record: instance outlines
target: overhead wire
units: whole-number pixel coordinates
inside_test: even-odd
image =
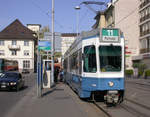
[[[131,15],[135,12],[137,11],[138,7],[135,8],[135,9],[130,12],[130,13],[125,16],[115,24],[115,25],[120,23]]]
[[[87,9],[83,16],[79,19],[80,22],[80,26],[83,25],[82,22],[86,17],[89,12],[87,11],[90,9]],[[107,2],[111,0],[104,0],[105,3],[109,3]],[[88,0],[86,0],[81,1],[84,2]],[[97,2],[97,0],[93,0],[96,2]],[[93,9],[93,8],[92,7],[92,9]],[[102,9],[102,8],[101,7],[101,9]]]
[[[49,15],[49,12],[45,12],[41,7],[32,0],[31,1],[35,7],[36,7],[44,14],[49,17],[51,17],[51,15]],[[62,29],[65,29],[63,25],[62,25],[55,19],[54,18],[55,23]],[[72,28],[70,27],[67,28],[72,30]]]

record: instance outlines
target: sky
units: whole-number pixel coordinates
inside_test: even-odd
[[[51,26],[52,22],[51,17],[51,12],[52,0],[1,0],[0,7],[0,31],[2,31],[2,30],[16,19],[19,19],[22,23],[22,24],[26,26],[26,24],[41,24],[42,28],[44,26],[49,26],[51,31]],[[54,18],[55,16],[54,30],[55,32],[68,33],[76,33],[77,31],[77,15],[78,13],[79,23],[79,29],[78,27],[79,32],[84,31],[91,30],[92,25],[96,22],[95,21],[94,18],[96,14],[87,7],[88,6],[83,5],[79,6],[82,8],[79,11],[75,10],[75,7],[84,1],[90,1],[88,0],[54,0],[55,2],[55,11]],[[89,6],[96,10],[99,10],[104,8],[104,6],[95,5],[91,5]],[[90,0],[93,1],[98,1],[107,2],[110,0]]]

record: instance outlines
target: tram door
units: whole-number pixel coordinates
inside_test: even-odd
[[[43,88],[51,88],[52,83],[51,82],[51,67],[50,63],[51,65],[51,60],[43,60]]]

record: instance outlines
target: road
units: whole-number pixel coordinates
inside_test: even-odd
[[[103,110],[107,113],[108,117],[150,117],[150,103],[149,99],[150,95],[149,90],[150,92],[150,79],[133,78],[129,78],[131,79],[126,78],[125,83],[125,98],[124,102],[119,105],[115,107],[108,107],[102,102],[95,102],[96,105],[102,110]]]
[[[4,117],[12,114],[12,112],[16,111],[19,116],[23,114],[24,113],[25,117],[27,112],[29,114],[27,115],[32,115],[38,112],[45,112],[47,106],[47,112],[49,112],[54,115],[60,114],[61,113],[53,112],[59,108],[62,108],[58,111],[63,113],[61,114],[66,114],[66,111],[63,111],[64,104],[67,108],[67,103],[73,103],[68,105],[69,109],[74,112],[74,108],[73,104],[75,105],[77,113],[81,112],[86,114],[90,117],[90,116],[94,116],[95,117],[100,115],[102,117],[106,117],[103,112],[99,109],[98,109],[92,104],[90,102],[82,101],[70,88],[63,84],[59,84],[57,85],[55,90],[49,91],[40,99],[36,98],[36,91],[33,92],[32,90],[36,83],[36,75],[34,74],[27,74],[29,75],[25,75],[25,80],[26,84],[25,88],[19,91],[19,92],[14,91],[8,92],[10,91],[1,91],[0,94],[0,113],[1,117]],[[122,117],[120,116],[136,117],[140,115],[142,117],[148,117],[150,108],[149,105],[149,98],[150,94],[149,92],[150,84],[150,80],[138,79],[126,79],[126,88],[125,101],[119,106],[113,108],[109,108],[105,107],[104,103],[99,103],[97,104],[104,105],[104,109],[105,109],[109,112],[112,117]],[[34,108],[31,112],[30,108]],[[43,106],[45,108],[42,110]],[[18,102],[22,102],[21,104]],[[33,95],[30,94],[33,93]],[[52,112],[49,111],[52,110]],[[21,108],[22,110],[19,109]],[[17,111],[15,110],[18,109]]]
[[[25,74],[27,75],[23,75],[23,76],[25,80],[25,87],[18,92],[14,91],[16,90],[12,91],[0,91],[0,116],[2,117],[14,107],[16,103],[28,93],[26,92],[30,92],[29,91],[35,84],[35,80],[36,82],[35,77],[36,77],[35,74]]]

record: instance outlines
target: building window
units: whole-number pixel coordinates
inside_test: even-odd
[[[4,44],[4,40],[0,40],[0,46],[3,46]]]
[[[147,48],[150,48],[150,37],[148,38],[147,39]]]
[[[26,60],[24,61],[23,62],[23,68],[25,69],[29,69],[30,67],[30,61]]]
[[[150,31],[150,22],[148,22],[148,28]]]
[[[29,50],[24,50],[24,56],[29,56]]]
[[[17,55],[17,51],[15,50],[13,50],[11,51],[13,56]]]
[[[146,44],[147,46],[146,42],[147,44],[146,39],[144,39],[140,41],[140,45],[141,49],[142,49],[146,48]]]
[[[24,42],[24,46],[29,46],[29,41],[25,40]]]
[[[0,50],[0,55],[4,55],[4,50]]]
[[[12,40],[12,45],[17,45],[17,41],[16,40]]]
[[[146,23],[145,25],[145,29],[147,32],[148,28],[148,23]]]

